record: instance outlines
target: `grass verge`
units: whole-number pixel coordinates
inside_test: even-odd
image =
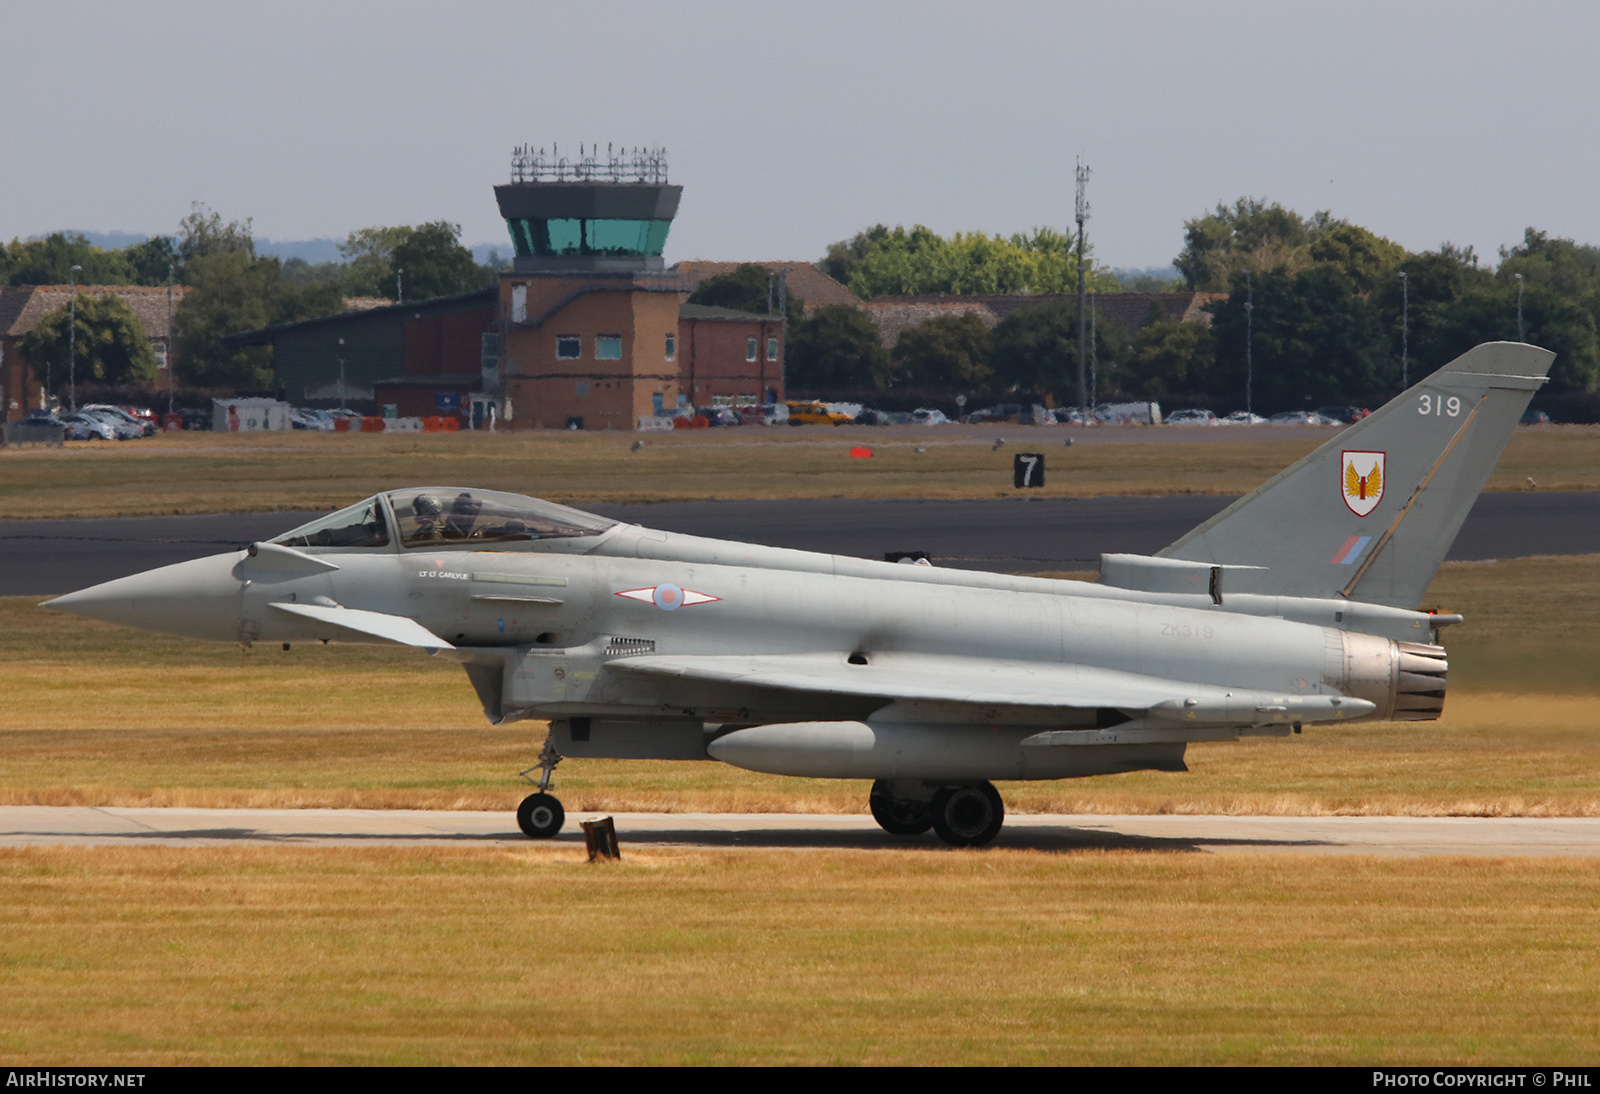
[[[34,848],[0,851],[0,961],[7,987],[0,1050],[14,1067],[81,1061],[128,1067],[168,1064],[1418,1064],[1525,1065],[1592,1064],[1599,1053],[1600,957],[1591,933],[1600,880],[1592,863],[1558,859],[1468,860],[1126,853],[625,850],[621,864],[585,866],[580,849]]]
[[[1051,450],[1047,486],[1029,496],[1243,494],[1326,440],[1326,433],[1251,440],[1219,439],[1214,430],[1205,441],[1142,440],[1138,429],[1116,434],[1121,443],[1088,443],[1061,449],[1064,432],[1046,427],[984,430],[839,429],[726,430],[648,436],[636,452],[637,435],[621,433],[381,434],[181,434],[122,444],[0,450],[0,517],[111,516],[338,508],[381,490],[420,484],[458,484],[530,494],[573,505],[711,499],[814,498],[988,498],[1020,495],[1011,486],[1012,455],[1019,449]],[[1516,431],[1487,486],[1492,490],[1525,489],[1530,477],[1543,489],[1600,489],[1600,429],[1577,426]],[[875,450],[871,460],[848,458],[849,447],[866,442]],[[992,451],[992,438],[1009,430],[1009,445]]]

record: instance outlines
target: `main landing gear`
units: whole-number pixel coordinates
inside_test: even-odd
[[[970,784],[937,786],[910,780],[877,780],[872,788],[869,800],[873,817],[884,830],[894,835],[920,835],[931,827],[946,844],[958,847],[982,846],[993,840],[1004,822],[1004,807],[998,791],[987,781]]]
[[[562,829],[565,817],[563,805],[548,790],[554,769],[563,759],[547,738],[538,758],[541,775],[537,783],[540,791],[525,798],[517,809],[518,826],[528,837],[541,839],[553,837]],[[522,777],[532,780],[529,776],[530,768],[521,772]]]

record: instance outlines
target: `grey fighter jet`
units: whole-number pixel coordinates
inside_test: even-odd
[[[870,809],[884,830],[903,836],[934,830],[949,845],[984,845],[999,832],[1004,807],[990,780],[1055,779],[1143,769],[1182,771],[1187,743],[1299,733],[1304,725],[1377,719],[1436,720],[1444,703],[1447,663],[1439,631],[1461,619],[1415,609],[1534,391],[1543,383],[1554,355],[1526,344],[1486,343],[1459,357],[1155,556],[1103,555],[1099,582],[1053,580],[864,560],[651,531],[527,497],[474,488],[426,487],[389,491],[250,547],[105,583],[50,601],[50,607],[132,626],[218,641],[290,643],[315,640],[398,643],[462,663],[490,721],[548,720],[537,790],[518,809],[519,826],[531,837],[554,836],[565,817],[549,781],[562,757],[713,759],[764,773],[873,780]]]

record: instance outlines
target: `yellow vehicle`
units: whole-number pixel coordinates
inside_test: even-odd
[[[822,402],[790,402],[786,404],[789,411],[789,421],[791,425],[814,424],[827,424],[840,425],[853,422],[855,418],[846,414],[831,410]]]

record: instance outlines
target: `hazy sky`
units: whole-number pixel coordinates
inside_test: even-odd
[[[196,199],[276,240],[342,236],[356,227],[451,219],[469,243],[507,241],[490,188],[506,179],[513,144],[664,144],[684,194],[667,259],[816,259],[828,243],[876,222],[1005,233],[1071,222],[1073,157],[1092,165],[1090,235],[1100,261],[1117,266],[1165,265],[1181,249],[1183,221],[1247,193],[1309,212],[1324,207],[1413,249],[1469,243],[1488,259],[1530,226],[1600,244],[1600,96],[1595,74],[1600,5],[1478,3],[753,3],[302,3],[80,3],[1,1],[0,237],[29,236],[61,228],[170,233]]]

